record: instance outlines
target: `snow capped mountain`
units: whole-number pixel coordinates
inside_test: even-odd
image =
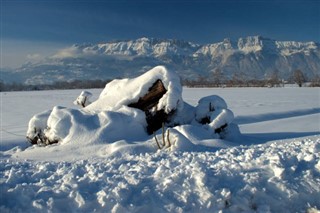
[[[94,44],[75,45],[70,48],[63,49],[52,57],[59,58],[70,57],[74,56],[85,55],[97,55],[120,56],[131,56],[138,57],[136,56],[153,57],[157,57],[165,55],[189,55],[193,53],[200,45],[195,44],[179,40],[164,40],[158,39],[140,38],[136,40],[123,41],[103,43],[94,45]]]
[[[251,36],[244,38],[239,38],[237,42],[234,42],[229,39],[224,39],[224,41],[219,43],[204,45],[196,52],[201,53],[205,55],[208,54],[214,56],[218,53],[223,54],[229,50],[235,51],[239,51],[247,54],[253,52],[265,51],[269,51],[275,53],[279,53],[284,56],[288,56],[295,53],[303,52],[306,54],[310,53],[310,51],[319,51],[319,44],[312,42],[306,42],[284,41],[278,41],[266,38],[259,36]]]
[[[226,38],[221,42],[202,45],[180,40],[169,39],[140,38],[135,40],[119,41],[112,41],[104,43],[74,45],[61,50],[52,56],[39,63],[29,63],[13,71],[3,71],[2,80],[6,82],[12,79],[31,84],[51,83],[55,81],[69,81],[79,79],[109,79],[119,77],[133,77],[157,65],[164,65],[170,69],[176,70],[182,78],[189,79],[193,79],[201,77],[209,78],[213,71],[217,69],[221,70],[226,78],[230,78],[235,74],[240,74],[249,79],[263,79],[271,73],[277,71],[280,77],[284,79],[288,79],[294,70],[299,69],[309,78],[320,74],[320,44],[315,42],[278,41],[258,36],[251,36],[244,38],[239,38],[236,42]]]

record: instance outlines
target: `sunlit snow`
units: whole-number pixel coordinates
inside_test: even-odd
[[[57,105],[76,110],[80,109],[72,103],[82,90],[39,91],[31,92],[1,92],[1,98],[0,197],[0,212],[163,212],[317,212],[320,206],[320,89],[313,88],[183,88],[182,97],[184,101],[192,106],[196,106],[202,97],[217,95],[224,99],[225,103],[233,113],[235,124],[239,125],[241,135],[228,140],[210,138],[202,128],[190,125],[175,127],[177,131],[193,142],[185,147],[181,139],[181,149],[174,150],[166,149],[158,150],[153,136],[138,134],[140,130],[130,126],[113,130],[113,134],[138,133],[134,140],[122,139],[109,144],[99,143],[88,145],[73,143],[60,143],[43,147],[27,145],[25,138],[29,120],[34,114],[50,109]],[[91,100],[97,100],[102,89],[88,90],[92,95]],[[222,109],[226,108],[223,102],[219,102]],[[208,101],[204,99],[199,103]]]

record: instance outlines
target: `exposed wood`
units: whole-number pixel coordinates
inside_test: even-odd
[[[44,134],[40,129],[37,133],[35,137],[31,138],[27,136],[26,138],[29,142],[30,143],[33,145],[37,144],[40,145],[47,145],[57,143],[60,141],[56,140],[50,141]],[[35,131],[37,131],[36,129]]]
[[[150,110],[150,109],[158,104],[158,102],[161,98],[167,91],[164,87],[164,86],[161,80],[158,79],[149,89],[148,93],[139,99],[137,103],[133,103],[128,105],[130,107],[132,107],[140,109],[144,111]]]
[[[212,121],[210,121],[210,117],[205,117],[201,119],[200,123],[204,125],[204,124],[208,124]]]
[[[147,111],[145,111],[147,124],[148,124],[147,129],[148,134],[152,134],[155,130],[156,131],[162,127],[162,123],[164,123],[168,122],[169,118],[171,114],[169,114],[165,113],[163,109],[154,113]]]
[[[162,109],[156,110],[151,112],[151,109],[157,105],[159,101],[162,97],[167,91],[164,86],[161,80],[158,79],[149,89],[148,93],[139,99],[138,102],[130,104],[127,106],[140,109],[144,111],[146,115],[146,119],[148,126],[147,125],[147,130],[148,134],[152,134],[155,131],[161,128],[162,124],[163,123],[167,122],[170,115],[171,114],[164,113],[166,112]]]
[[[39,130],[38,128],[38,131],[35,127],[34,129],[35,137],[31,138],[27,136],[26,139],[32,144],[36,144],[43,143],[45,142],[45,138],[43,133],[40,128]]]
[[[167,129],[167,131],[165,131],[164,122],[162,125],[162,144],[161,146],[156,136],[155,132],[153,132],[153,135],[155,139],[156,143],[158,147],[158,149],[168,148],[171,147],[170,134],[169,129]],[[166,144],[165,133],[166,132],[167,132],[167,142]]]
[[[211,122],[210,117],[204,117],[204,119],[203,117],[199,123],[204,124],[202,125],[209,124]],[[219,133],[218,134],[222,132],[228,125],[227,123],[215,129],[215,133]]]
[[[225,124],[220,127],[216,129],[215,128],[215,133],[221,133],[228,125],[229,124]]]
[[[161,150],[161,147],[156,136],[155,132],[153,132],[154,137],[157,145],[159,150],[160,148]]]
[[[40,138],[37,136],[36,136],[33,138],[31,138],[27,136],[26,138],[29,142],[30,143],[33,145],[38,143],[39,139],[40,140],[42,139]]]

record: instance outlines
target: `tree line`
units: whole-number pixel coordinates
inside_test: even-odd
[[[203,77],[199,76],[198,78],[193,80],[187,79],[183,79],[183,85],[190,87],[282,87],[286,84],[296,84],[300,87],[304,86],[304,84],[308,82],[306,86],[313,87],[320,87],[320,75],[315,75],[312,79],[307,79],[301,70],[295,70],[289,78],[285,81],[279,77],[279,71],[275,70],[275,71],[268,75],[263,79],[250,79],[246,78],[245,74],[241,73],[234,73],[231,78],[226,78],[223,74],[221,70],[217,69],[212,72],[212,75],[209,77]]]
[[[0,82],[0,91],[26,91],[45,90],[68,89],[83,89],[100,88],[104,88],[106,84],[107,83],[111,81],[112,80],[75,80],[73,81],[58,81],[51,84],[31,85],[20,83],[5,83],[1,81]]]
[[[237,73],[233,74],[231,78],[227,79],[223,74],[221,70],[215,69],[210,77],[199,77],[193,80],[187,79],[182,79],[182,85],[190,87],[280,87],[287,83],[296,84],[301,88],[307,81],[309,82],[307,86],[314,87],[320,87],[320,76],[316,75],[311,79],[306,78],[301,70],[295,70],[286,82],[279,77],[279,72],[275,71],[270,74],[264,79],[247,79],[243,73]],[[85,80],[63,81],[59,81],[51,84],[35,85],[29,85],[21,83],[5,83],[0,80],[0,91],[20,91],[43,90],[68,89],[83,89],[100,88],[104,88],[107,83],[112,80]]]

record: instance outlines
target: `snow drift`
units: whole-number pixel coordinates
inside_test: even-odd
[[[319,88],[184,88],[182,98],[191,105],[184,103],[180,113],[187,124],[171,127],[165,126],[173,137],[174,131],[185,136],[184,150],[191,147],[192,151],[178,151],[158,150],[152,135],[141,136],[143,140],[131,141],[126,139],[113,142],[81,146],[75,141],[63,144],[59,143],[44,147],[34,146],[25,147],[24,138],[27,123],[31,115],[46,109],[51,109],[43,116],[48,118],[56,102],[73,109],[72,101],[82,90],[36,91],[1,93],[3,126],[0,150],[0,212],[155,212],[159,213],[174,212],[223,212],[227,213],[252,212],[314,213],[320,211],[320,175]],[[235,115],[234,122],[238,124],[242,135],[234,139],[232,144],[220,139],[212,139],[213,132],[209,127],[213,104],[205,107],[195,120],[196,107],[203,96],[209,96],[216,93],[225,99]],[[40,118],[37,125],[47,128],[47,119]],[[99,96],[101,90],[96,89],[89,91],[93,93],[92,100]],[[161,129],[156,132],[156,136],[162,144]],[[229,132],[234,132],[230,129],[232,122],[227,128]],[[183,112],[195,112],[190,115]],[[206,144],[205,148],[199,144]],[[200,124],[201,119],[205,124]]]
[[[214,139],[222,139],[231,140],[234,135],[239,133],[238,127],[232,123],[234,117],[232,112],[227,107],[227,105],[221,97],[214,95],[202,98],[196,107],[191,106],[182,100],[182,89],[179,77],[176,73],[168,70],[162,66],[158,66],[138,77],[133,79],[128,79],[114,80],[107,84],[97,100],[91,103],[86,100],[91,97],[91,93],[83,91],[74,103],[85,107],[81,109],[74,109],[56,106],[51,110],[34,115],[30,121],[27,133],[28,140],[33,144],[48,144],[59,143],[64,144],[68,143],[87,144],[110,144],[119,141],[125,141],[126,144],[136,141],[145,141],[154,136],[158,144],[158,148],[169,147],[174,150],[181,149],[193,149],[195,145],[201,145],[201,140]],[[162,147],[160,147],[157,138],[157,134],[162,135]],[[162,93],[157,93],[159,86],[162,88]],[[149,93],[155,93],[158,97],[151,95]],[[145,105],[142,108],[141,103]]]

